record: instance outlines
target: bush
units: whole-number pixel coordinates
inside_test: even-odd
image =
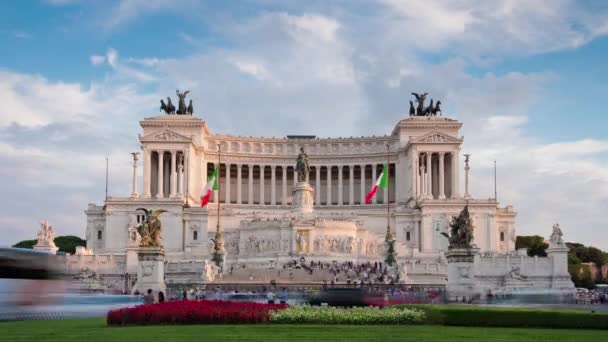
[[[230,323],[260,323],[269,321],[269,312],[272,310],[278,311],[286,308],[286,305],[263,304],[247,302],[231,302],[210,300],[208,301],[178,301],[136,306],[137,307],[126,308],[110,311],[107,315],[107,324],[115,326],[161,324],[202,324],[209,323],[213,324]]]
[[[314,306],[297,306],[278,311],[272,311],[270,314],[270,322],[275,323],[302,324],[302,323],[321,324],[390,324],[421,323],[424,321],[425,315],[420,311],[412,309],[384,308],[380,309],[375,307],[351,308],[321,307]]]
[[[401,305],[396,307],[409,310],[416,309],[425,313],[426,318],[425,322],[429,324],[435,324],[461,326],[482,326],[505,327],[535,327],[581,329],[608,329],[608,314],[576,310],[559,310],[516,308],[467,307],[454,305]]]

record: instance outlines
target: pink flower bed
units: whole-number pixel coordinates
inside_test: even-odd
[[[114,326],[160,324],[202,324],[209,323],[213,324],[230,323],[256,323],[269,322],[269,311],[285,309],[288,305],[276,304],[264,304],[248,302],[232,302],[212,300],[204,300],[202,301],[178,301],[144,305],[110,311],[107,315],[107,324]]]

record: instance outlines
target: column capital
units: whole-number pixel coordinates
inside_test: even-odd
[[[439,156],[443,158],[445,156],[446,152],[437,152]]]

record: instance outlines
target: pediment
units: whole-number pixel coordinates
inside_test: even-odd
[[[434,132],[412,139],[411,143],[440,144],[458,144],[462,143],[462,139],[456,138],[446,134],[439,132]]]
[[[144,142],[153,142],[157,141],[170,142],[191,142],[192,138],[183,135],[173,131],[169,129],[165,129],[140,137],[140,141]]]

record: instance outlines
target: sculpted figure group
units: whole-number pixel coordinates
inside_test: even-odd
[[[137,211],[142,210],[145,214],[143,222],[138,226],[137,231],[140,237],[140,247],[161,247],[161,223],[159,219],[159,215],[167,211],[161,209],[155,210],[148,210],[144,208],[138,208]]]
[[[449,248],[470,248],[473,240],[473,227],[468,208],[468,205],[465,205],[464,209],[460,212],[459,216],[453,218],[450,224],[450,234],[443,232],[440,233],[449,239]]]
[[[439,113],[441,116],[441,110],[440,106],[442,101],[437,101],[435,105],[432,98],[428,107],[424,107],[424,103],[428,94],[428,93],[419,94],[417,93],[410,93],[416,97],[417,106],[415,108],[412,101],[409,101],[410,105],[409,114],[411,116],[435,116]]]
[[[176,108],[173,104],[170,97],[167,97],[167,101],[166,104],[162,98],[160,101],[161,105],[160,106],[160,110],[165,112],[165,114],[172,115],[170,114],[185,115],[193,115],[193,105],[192,100],[189,101],[189,105],[187,107],[185,101],[186,95],[191,91],[186,91],[182,93],[178,90],[176,90],[176,94],[178,98],[178,106],[176,112]]]

